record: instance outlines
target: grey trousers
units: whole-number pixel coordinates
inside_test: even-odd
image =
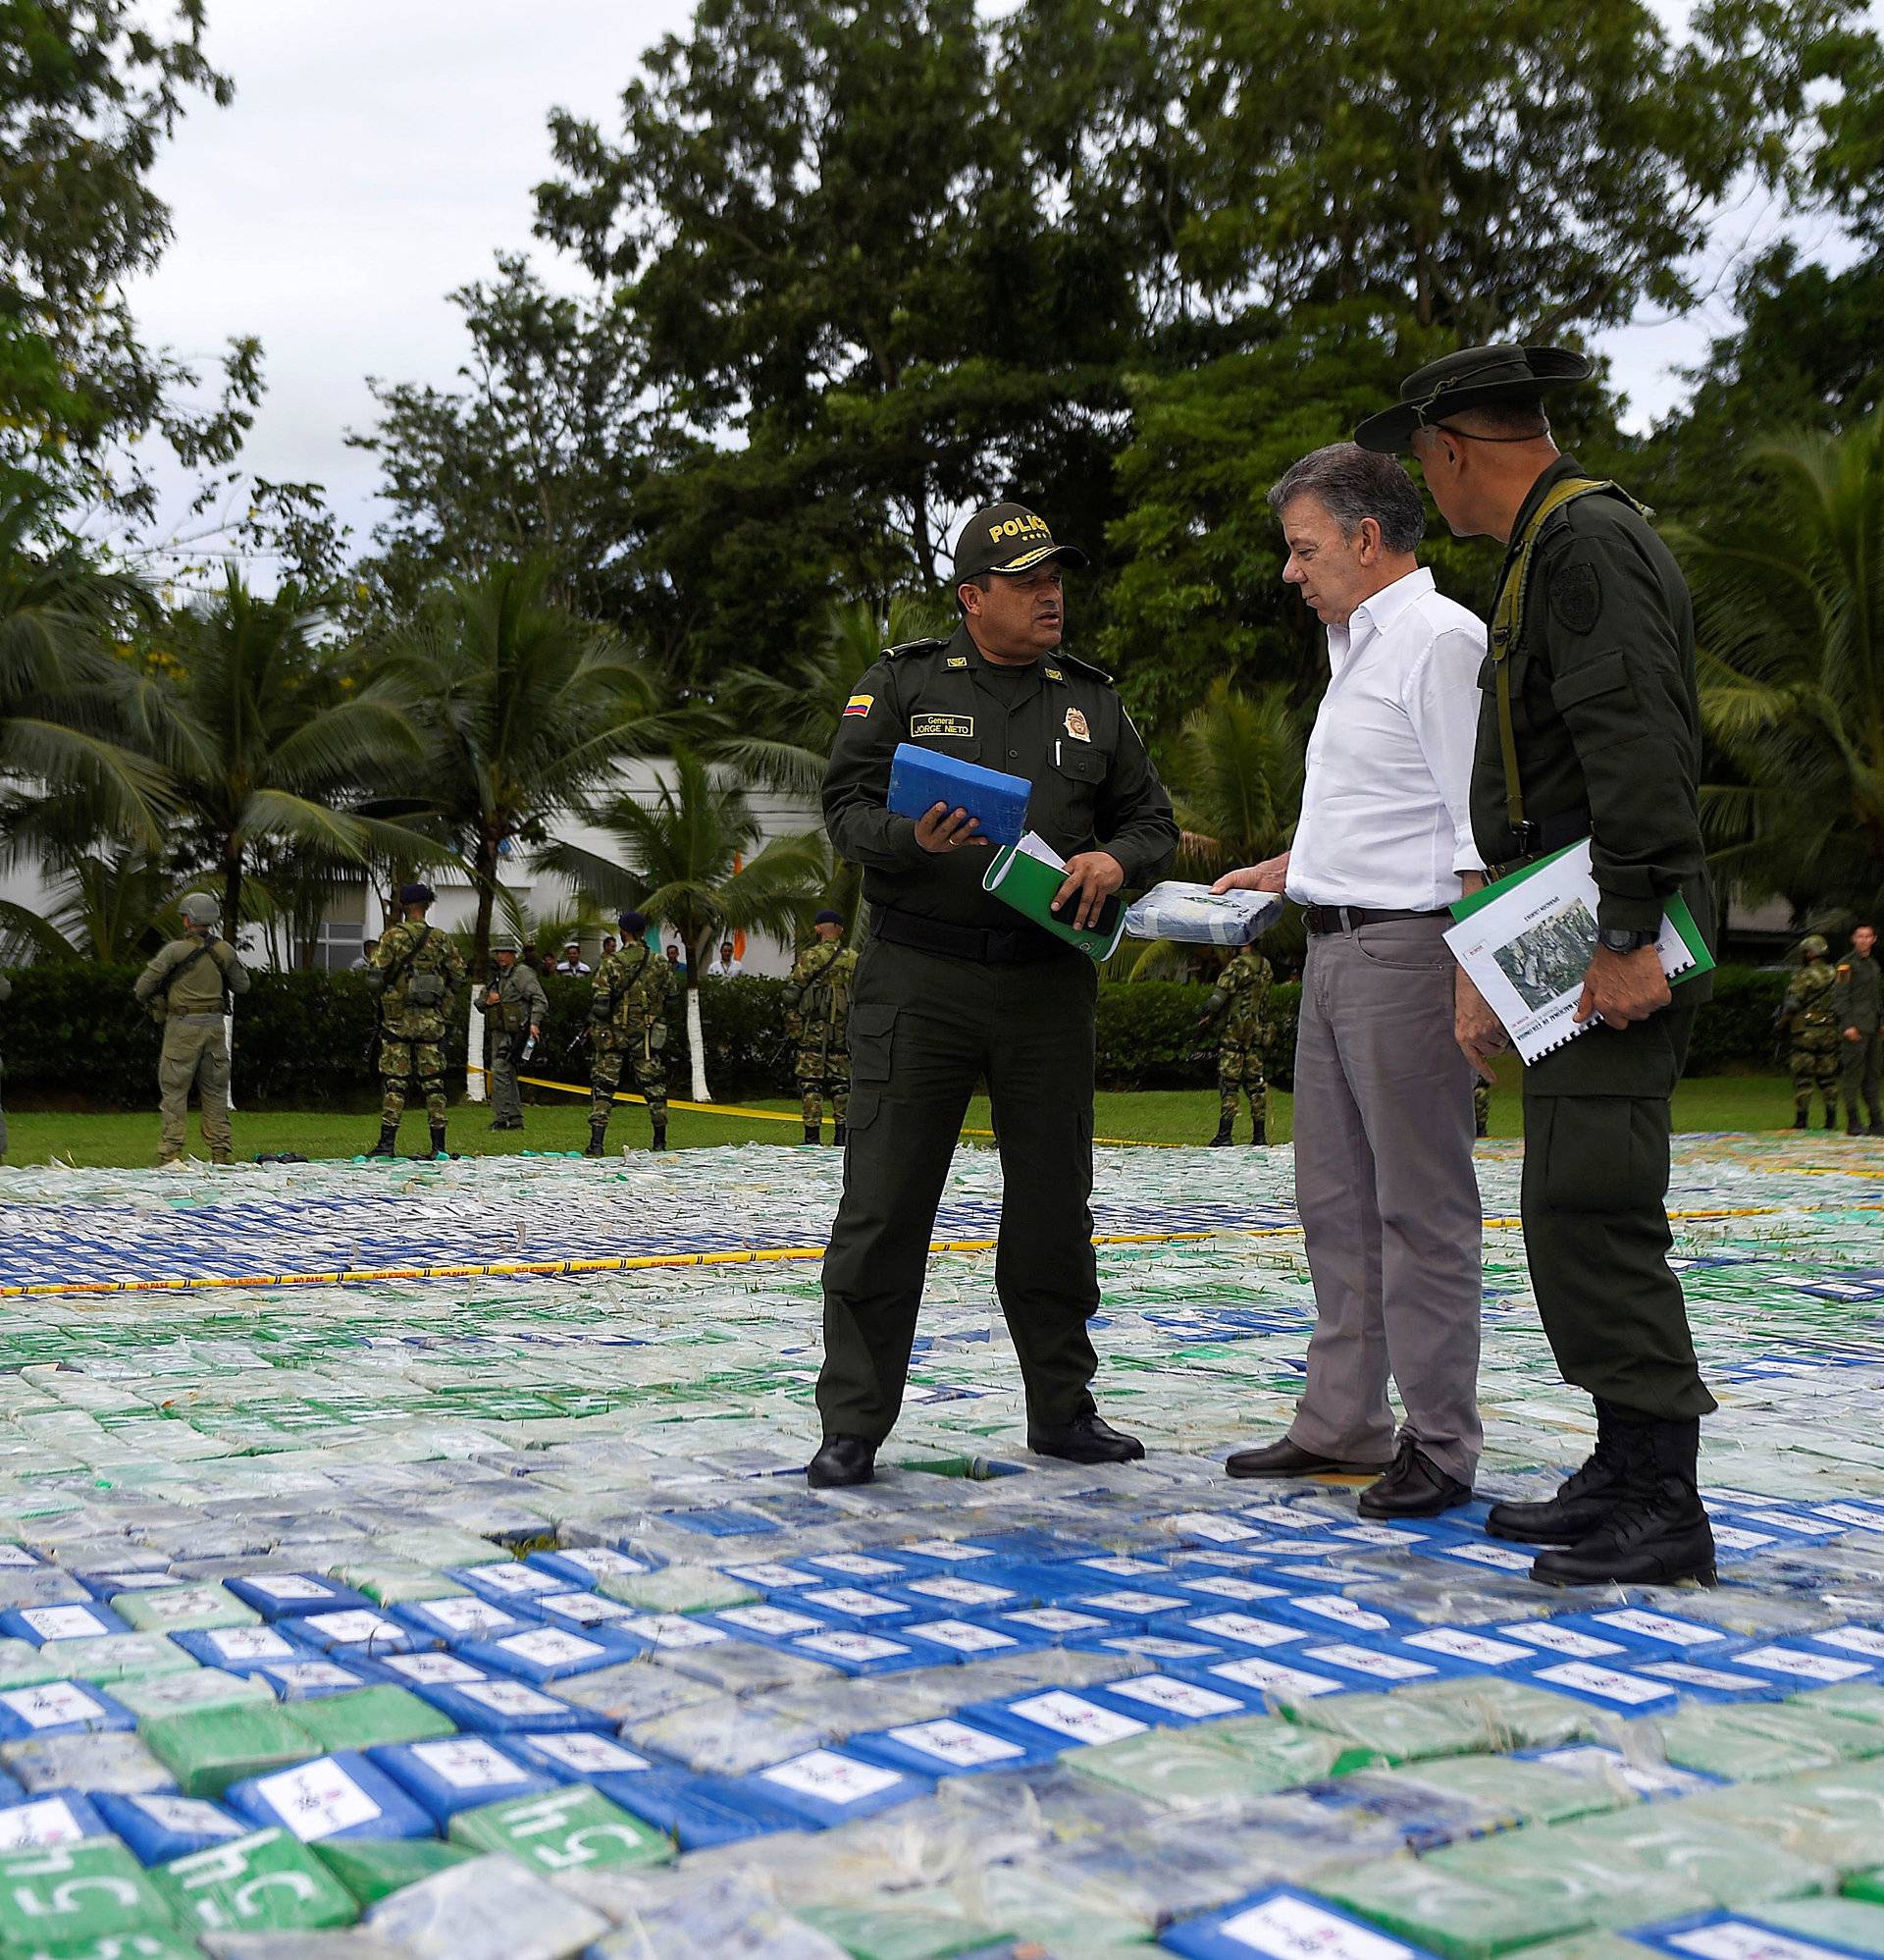
[[[1484,1438],[1476,1399],[1481,1315],[1483,1213],[1473,1163],[1472,1073],[1453,1037],[1454,962],[1440,935],[1446,920],[1436,918],[1363,926],[1353,931],[1310,935],[1298,1025],[1294,1088],[1295,1185],[1319,1313],[1307,1355],[1307,1387],[1288,1434],[1303,1450],[1358,1462],[1386,1464],[1396,1447],[1387,1381],[1397,1385],[1406,1417],[1403,1435],[1444,1472],[1470,1484]]]

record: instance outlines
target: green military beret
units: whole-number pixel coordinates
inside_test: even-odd
[[[1399,403],[1361,422],[1353,438],[1360,448],[1384,453],[1402,452],[1418,429],[1442,423],[1446,416],[1478,407],[1535,397],[1544,391],[1588,380],[1594,369],[1587,355],[1560,348],[1496,344],[1459,350],[1421,367],[1401,384]]]

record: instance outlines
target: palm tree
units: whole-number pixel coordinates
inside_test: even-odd
[[[408,705],[424,735],[423,796],[469,866],[479,898],[472,951],[474,979],[487,972],[493,912],[499,899],[498,866],[519,846],[546,843],[549,821],[609,783],[623,758],[646,752],[664,733],[650,673],[613,631],[585,620],[550,598],[551,570],[541,559],[527,559],[452,584],[436,594],[413,624],[371,652],[380,681]]]
[[[81,849],[103,830],[158,844],[164,835],[163,771],[126,740],[125,714],[135,680],[116,652],[126,635],[157,614],[149,591],[131,574],[102,569],[53,524],[53,498],[17,477],[0,489],[0,778],[12,786],[1,818],[14,853],[38,852],[48,841]]]
[[[333,862],[365,863],[373,851],[398,850],[419,861],[438,862],[445,855],[434,841],[345,806],[400,771],[417,771],[424,753],[409,716],[384,687],[355,687],[339,649],[320,643],[321,609],[290,584],[272,599],[256,598],[234,573],[208,608],[173,614],[135,697],[133,717],[149,751],[163,766],[180,809],[183,856],[209,869],[222,887],[223,930],[234,940],[243,920],[244,877],[260,848],[318,854]]]
[[[827,612],[825,630],[817,645],[779,673],[742,667],[725,678],[714,699],[724,731],[702,743],[704,753],[732,767],[744,777],[785,794],[816,800],[846,704],[860,676],[876,661],[885,645],[953,631],[953,622],[936,603],[907,594],[891,601],[886,626],[865,600],[832,604]]]
[[[676,744],[671,761],[672,783],[663,779],[651,799],[620,792],[581,812],[587,821],[608,833],[619,849],[620,864],[563,842],[547,847],[535,861],[606,902],[640,909],[651,921],[673,928],[688,952],[687,1020],[694,1101],[709,1101],[700,1011],[700,979],[716,942],[742,930],[790,939],[815,903],[829,871],[828,850],[820,833],[774,837],[754,853],[759,830],[744,790],[688,747]]]
[[[1783,895],[1799,913],[1873,913],[1884,900],[1884,409],[1839,435],[1811,432],[1774,438],[1749,450],[1746,514],[1701,533],[1674,533],[1697,598],[1702,721],[1725,767],[1702,789],[1702,821],[1713,864],[1749,896]]]

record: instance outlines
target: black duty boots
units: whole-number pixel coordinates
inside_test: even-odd
[[[602,1158],[604,1154],[604,1141],[606,1127],[605,1122],[599,1124],[592,1123],[590,1139],[582,1154],[589,1158]]]
[[[1210,1140],[1210,1147],[1224,1147],[1231,1144],[1233,1140],[1232,1128],[1232,1119],[1227,1115],[1221,1119],[1219,1129],[1216,1134]]]
[[[1597,1523],[1574,1543],[1544,1551],[1532,1566],[1532,1578],[1550,1585],[1663,1585],[1685,1580],[1715,1584],[1715,1549],[1710,1525],[1698,1491],[1699,1419],[1672,1420],[1644,1417],[1611,1408],[1609,1414],[1615,1437],[1610,1463],[1620,1450],[1624,1490]]]
[[[1549,1500],[1539,1503],[1496,1503],[1491,1508],[1486,1524],[1489,1535],[1524,1543],[1553,1546],[1574,1545],[1605,1521],[1627,1493],[1630,1457],[1627,1426],[1612,1405],[1598,1400],[1596,1404],[1598,1431],[1595,1452]]]
[[[397,1126],[383,1124],[378,1142],[364,1154],[369,1158],[392,1158],[395,1153]]]

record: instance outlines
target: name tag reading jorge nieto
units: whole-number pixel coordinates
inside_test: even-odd
[[[917,740],[929,737],[944,737],[958,739],[971,739],[974,733],[974,720],[972,716],[935,713],[925,713],[913,715],[910,724],[910,737]]]

